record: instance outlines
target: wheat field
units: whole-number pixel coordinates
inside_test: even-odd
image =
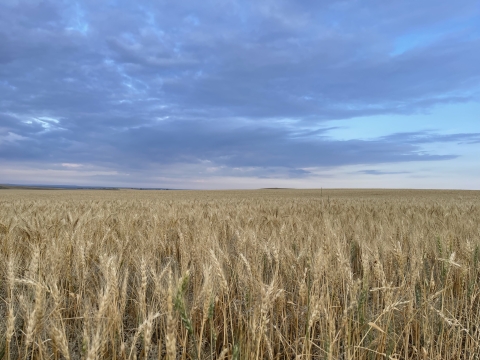
[[[0,359],[395,359],[480,359],[480,192],[469,191],[302,190],[212,191],[133,191],[0,190]]]

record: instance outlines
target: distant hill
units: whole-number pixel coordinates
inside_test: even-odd
[[[31,184],[27,185],[11,184],[0,184],[0,189],[15,189],[38,190],[118,190],[122,189],[141,190],[177,190],[179,189],[157,188],[143,188],[127,187],[123,188],[117,187],[88,186],[68,185],[47,185]]]
[[[88,186],[66,185],[45,185],[31,184],[27,185],[9,184],[0,184],[0,189],[17,189],[40,190],[87,190],[85,189],[94,190],[119,190],[119,188],[113,187],[104,187]]]

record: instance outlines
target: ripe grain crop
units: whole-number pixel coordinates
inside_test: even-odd
[[[480,192],[407,191],[277,190],[222,192],[112,191],[40,191],[0,190],[0,359],[365,359],[480,359]]]

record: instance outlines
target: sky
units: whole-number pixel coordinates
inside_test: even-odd
[[[0,183],[208,189],[230,189],[276,187],[317,188],[425,188],[480,189],[480,2],[476,0],[414,0],[395,1],[375,0],[320,1],[295,0],[151,0],[130,1],[124,0],[0,0]]]

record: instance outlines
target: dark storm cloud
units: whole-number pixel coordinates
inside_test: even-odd
[[[8,0],[0,3],[0,157],[5,160],[20,161],[89,163],[123,170],[152,167],[156,164],[194,164],[208,162],[232,171],[237,167],[261,177],[272,169],[285,168],[287,178],[310,176],[307,167],[453,159],[455,155],[438,155],[424,152],[421,146],[434,142],[479,143],[479,134],[442,135],[430,132],[397,134],[377,139],[340,141],[329,138],[326,121],[379,114],[412,113],[443,103],[476,100],[480,73],[480,30],[477,23],[479,12],[477,1],[435,1],[385,3],[381,1],[261,1],[243,2],[151,1],[91,0],[72,2],[29,0]],[[428,33],[431,39],[423,45],[413,34]]]

